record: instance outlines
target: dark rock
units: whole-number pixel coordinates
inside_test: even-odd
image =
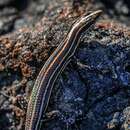
[[[0,0],[0,7],[6,6],[12,3],[13,2],[15,1],[13,0]]]
[[[14,1],[10,1],[7,5],[5,1],[3,8],[0,9],[0,34],[9,34],[0,37],[0,91],[3,93],[0,93],[0,129],[9,130],[15,129],[20,130],[24,129],[26,110],[21,109],[25,107],[20,105],[17,100],[19,94],[23,100],[25,98],[29,99],[30,94],[37,76],[40,70],[48,58],[59,44],[64,38],[76,19],[86,13],[101,7],[104,11],[104,15],[100,19],[108,19],[105,21],[100,21],[92,28],[82,36],[80,44],[72,60],[59,77],[55,84],[47,111],[47,113],[56,110],[59,112],[54,119],[41,123],[41,129],[50,130],[59,130],[70,129],[74,130],[78,129],[85,130],[102,130],[121,129],[125,130],[129,129],[129,117],[130,77],[130,39],[129,26],[124,27],[120,22],[116,23],[114,19],[117,21],[123,21],[127,26],[129,23],[129,6],[128,1],[119,0],[115,1],[102,0],[98,1],[93,0],[89,1],[83,0],[82,1],[76,0],[67,1],[61,0],[51,0],[47,1],[45,0],[29,1],[25,0],[19,2],[16,0]],[[110,18],[114,18],[112,23]]]
[[[17,17],[17,11],[13,8],[5,8],[1,10],[0,13],[0,35],[4,34],[11,31],[13,27],[14,22]]]

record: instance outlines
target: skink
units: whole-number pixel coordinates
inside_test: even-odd
[[[66,37],[59,45],[45,63],[40,72],[35,82],[29,101],[27,110],[25,126],[25,130],[38,130],[39,125],[42,115],[46,112],[51,94],[52,90],[53,90],[54,84],[56,80],[59,75],[63,70],[67,64],[68,64],[75,52],[75,51],[79,44],[81,34],[85,31],[92,25],[94,24],[97,19],[100,15],[102,11],[100,10],[96,11],[91,13],[92,14],[82,16],[82,17],[77,20],[73,25]]]

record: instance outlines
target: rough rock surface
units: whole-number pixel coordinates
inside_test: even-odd
[[[130,2],[127,0],[119,0],[115,1],[109,0],[50,0],[23,0],[22,2],[18,0],[1,0],[0,3],[0,68],[0,130],[24,130],[27,102],[24,100],[28,100],[36,78],[40,70],[47,59],[62,40],[64,38],[74,22],[77,18],[90,11],[99,9],[103,9],[104,13],[98,22],[88,31],[83,34],[80,44],[72,60],[59,77],[55,84],[46,115],[47,114],[54,111],[58,111],[55,117],[48,119],[45,116],[41,122],[41,129],[50,130],[130,130],[130,103],[129,99],[130,95],[130,34],[129,30],[130,8]]]

